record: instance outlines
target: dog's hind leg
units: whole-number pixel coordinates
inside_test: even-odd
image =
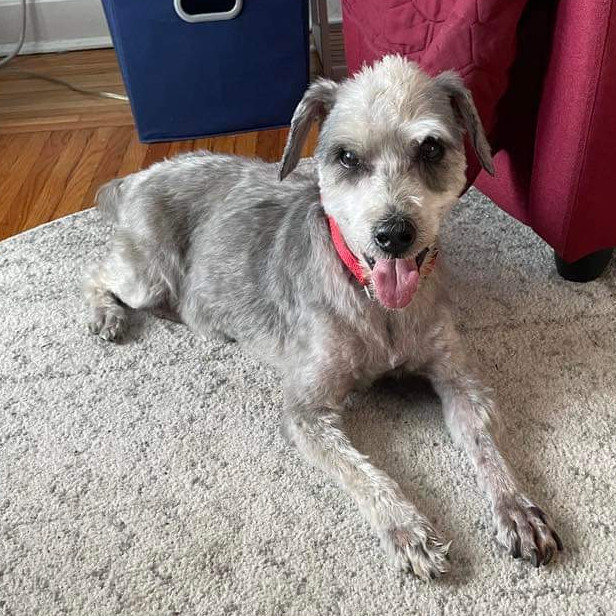
[[[146,247],[140,245],[127,235],[117,234],[113,241],[110,253],[102,262],[91,267],[86,274],[84,287],[85,297],[91,309],[89,328],[92,333],[107,341],[115,341],[120,339],[126,334],[128,326],[128,309],[140,310],[168,305],[173,294],[169,278],[164,275],[165,269],[162,265]]]
[[[88,325],[90,332],[107,341],[115,341],[123,336],[126,332],[128,314],[125,306],[111,290],[109,284],[112,278],[105,262],[90,268],[86,275],[84,286],[85,297],[91,309],[91,313]]]
[[[395,565],[402,570],[411,572],[425,580],[436,578],[448,570],[448,556],[449,544],[443,541],[430,523],[403,494],[398,484],[384,472],[369,462],[367,457],[355,449],[342,428],[339,414],[331,408],[292,400],[293,396],[287,396],[283,428],[284,435],[307,460],[324,471],[339,483],[355,501],[378,535],[385,550]]]

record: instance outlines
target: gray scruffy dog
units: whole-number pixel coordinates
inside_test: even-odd
[[[469,92],[453,72],[430,78],[414,64],[393,55],[340,84],[320,79],[309,88],[295,112],[281,165],[205,152],[182,155],[103,186],[98,198],[101,209],[113,220],[115,231],[108,256],[88,273],[85,292],[92,310],[91,331],[107,341],[125,334],[128,309],[149,309],[173,315],[199,333],[216,333],[238,341],[279,369],[284,387],[283,433],[305,458],[334,478],[356,502],[396,566],[429,580],[447,571],[449,545],[389,477],[352,446],[341,424],[341,408],[349,392],[389,373],[419,372],[427,377],[442,400],[445,418],[453,439],[467,451],[491,503],[497,539],[513,556],[525,558],[537,566],[548,563],[562,546],[550,519],[521,489],[497,445],[497,415],[489,391],[480,383],[467,357],[443,295],[436,246],[441,221],[465,187],[464,135],[466,131],[484,169],[493,172],[490,150]],[[314,163],[295,170],[304,141],[315,118],[322,122]]]

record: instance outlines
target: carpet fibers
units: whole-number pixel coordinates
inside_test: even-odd
[[[88,335],[79,287],[85,265],[102,254],[108,231],[95,211],[86,211],[0,243],[0,613],[11,616],[73,614],[316,616],[578,614],[613,614],[616,603],[615,533],[616,419],[616,269],[613,264],[603,279],[583,286],[562,281],[555,273],[549,248],[525,228],[510,219],[472,190],[451,215],[444,241],[461,327],[499,401],[509,435],[505,447],[525,489],[551,512],[567,549],[557,561],[539,570],[506,556],[493,541],[487,504],[477,488],[465,456],[450,444],[434,394],[419,381],[404,390],[381,387],[351,398],[346,422],[354,443],[393,477],[452,543],[452,572],[441,581],[428,585],[392,570],[349,498],[284,444],[278,429],[281,392],[277,375],[231,344],[196,337],[183,326],[146,316],[136,323],[132,340],[116,347]]]

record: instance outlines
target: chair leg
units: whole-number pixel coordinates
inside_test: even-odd
[[[606,268],[613,253],[613,249],[609,248],[592,253],[573,263],[569,263],[565,261],[555,253],[554,254],[557,270],[560,275],[566,280],[576,282],[588,282],[594,280],[600,276]]]

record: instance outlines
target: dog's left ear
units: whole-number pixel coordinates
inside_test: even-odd
[[[292,120],[289,134],[282,158],[279,171],[279,177],[282,181],[296,166],[299,160],[302,148],[309,133],[315,119],[322,120],[329,112],[334,105],[338,84],[332,80],[319,79],[310,86],[295,110]]]
[[[460,76],[451,70],[436,76],[435,81],[447,94],[456,115],[466,130],[468,134],[476,154],[482,166],[490,175],[494,176],[494,168],[490,146],[485,135],[484,129],[470,92],[465,86]]]

